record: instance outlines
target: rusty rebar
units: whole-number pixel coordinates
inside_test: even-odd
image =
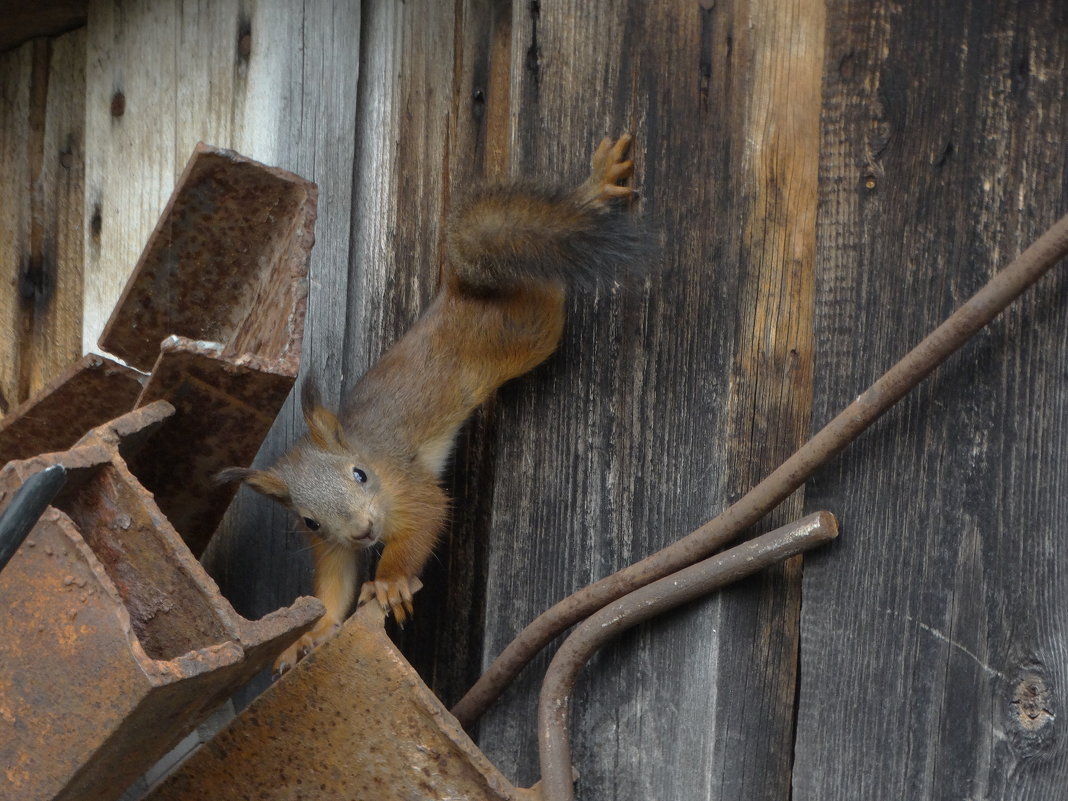
[[[1068,216],[1062,217],[1008,266],[1000,272],[780,466],[724,512],[675,543],[563,599],[532,621],[502,652],[451,712],[466,726],[471,726],[531,659],[561,632],[624,594],[707,557],[773,509],[951,355],[1064,256],[1068,253]]]
[[[761,570],[775,563],[830,541],[838,535],[837,522],[831,513],[822,511],[743,543],[638,589],[607,605],[581,623],[564,641],[551,662],[543,680],[538,709],[538,731],[543,799],[547,801],[570,801],[574,798],[570,747],[568,732],[570,694],[582,669],[598,649],[633,626]]]

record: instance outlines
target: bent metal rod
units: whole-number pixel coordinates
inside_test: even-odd
[[[858,436],[1068,253],[1068,214],[1055,223],[1007,267],[1001,271],[780,466],[724,512],[679,541],[568,596],[537,617],[507,646],[451,712],[466,727],[475,721],[534,656],[564,630],[626,594],[707,557],[767,514]]]

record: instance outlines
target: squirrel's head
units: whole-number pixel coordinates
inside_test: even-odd
[[[335,414],[322,406],[313,381],[309,378],[304,383],[302,390],[302,406],[308,433],[271,467],[265,470],[229,468],[217,473],[216,480],[221,482],[242,481],[255,490],[282,503],[294,511],[308,530],[327,540],[355,547],[372,545],[383,537],[387,499],[378,470],[359,454],[346,439],[342,426]]]

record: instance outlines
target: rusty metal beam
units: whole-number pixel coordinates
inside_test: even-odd
[[[218,344],[223,358],[256,360],[259,368],[295,375],[299,362],[306,303],[307,260],[314,242],[317,191],[315,184],[287,171],[272,168],[229,151],[198,143],[100,338],[100,347],[147,373],[156,364],[161,342],[172,334],[189,340]]]
[[[251,464],[291,388],[299,367],[307,298],[307,267],[314,241],[317,197],[316,185],[292,173],[255,162],[235,152],[198,143],[99,341],[102,348],[151,375],[137,405],[167,398],[176,408],[175,423],[150,456],[131,465],[195,555],[202,553],[237,490],[235,485],[214,486],[209,478],[226,466]]]
[[[307,296],[306,279],[316,216],[317,186],[294,174],[250,160],[230,151],[199,144],[187,165],[122,294],[100,340],[101,347],[149,375],[145,376],[104,357],[91,354],[0,423],[0,462],[68,448],[86,431],[132,408],[165,398],[177,411],[150,454],[129,464],[196,556],[202,553],[233,497],[236,485],[214,486],[210,477],[225,467],[251,463],[292,387],[299,367]]]
[[[323,611],[319,601],[307,597],[256,622],[236,615],[124,461],[142,452],[156,430],[165,430],[174,407],[160,400],[89,432],[72,450],[10,463],[0,472],[0,497],[7,503],[24,480],[58,463],[66,468],[68,482],[0,576],[0,700],[0,787],[0,796],[43,801],[111,801],[225,699],[306,631]]]
[[[296,366],[293,373],[277,373],[250,359],[234,360],[221,356],[218,347],[173,336],[164,341],[150,379],[138,401],[139,405],[163,399],[172,403],[176,409],[174,420],[154,438],[152,452],[130,459],[130,466],[196,556],[202,553],[234,496],[235,485],[217,485],[211,478],[224,467],[250,464],[293,385]]]
[[[537,793],[515,788],[483,755],[393,645],[383,629],[383,613],[376,603],[360,607],[334,638],[320,646],[259,697],[211,741],[203,746],[147,797],[146,801],[199,801],[206,798],[248,797],[264,801],[333,801],[337,799],[366,799],[376,801],[405,801],[434,798],[473,801],[538,801]]]
[[[68,449],[90,429],[130,410],[143,390],[144,375],[109,359],[91,353],[71,365],[33,397],[13,410],[0,421],[0,466],[14,459],[26,459],[38,454]]]

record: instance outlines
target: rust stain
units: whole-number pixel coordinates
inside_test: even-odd
[[[236,787],[246,796],[264,801],[312,801],[355,798],[388,801],[464,798],[473,801],[538,801],[536,792],[513,787],[484,756],[399,653],[383,630],[381,608],[373,603],[360,608],[333,639],[320,646],[255,701],[226,728],[185,762],[145,801],[189,801],[231,795]]]
[[[306,305],[306,267],[312,245],[317,193],[315,185],[291,173],[254,162],[230,151],[199,144],[183,173],[101,337],[100,347],[147,373],[156,363],[161,342],[172,335],[221,345],[221,356],[233,358],[249,355],[280,373],[297,371]]]
[[[152,371],[147,378],[104,357],[87,357],[0,423],[0,462],[70,447],[85,431],[134,407],[165,398],[177,409],[173,419],[154,442],[154,454],[129,461],[134,474],[156,497],[156,502],[196,556],[202,553],[236,491],[236,486],[214,486],[210,477],[226,466],[250,464],[292,387],[299,365],[307,298],[307,267],[314,241],[317,186],[293,174],[252,161],[233,152],[200,144],[194,151],[101,337],[100,345],[143,372]]]
[[[261,360],[249,357],[228,360],[213,346],[174,336],[163,342],[158,361],[137,404],[166,399],[176,407],[175,419],[155,438],[152,452],[130,459],[131,469],[155,496],[156,502],[196,556],[203,552],[237,490],[233,485],[216,485],[211,477],[226,466],[250,464],[292,387],[296,372],[276,372]]]
[[[137,372],[103,357],[88,355],[79,360],[45,386],[32,398],[15,409],[0,421],[0,465],[15,459],[25,459],[37,454],[68,449],[91,428],[98,426],[132,408],[142,389],[141,378]]]
[[[0,473],[0,497],[8,499],[24,479],[55,463],[68,470],[68,483],[0,575],[0,604],[7,612],[0,621],[0,721],[0,764],[4,765],[5,797],[62,801],[111,801],[232,693],[312,626],[323,610],[318,601],[306,598],[259,621],[247,621],[236,614],[127,467],[122,454],[135,455],[155,431],[163,430],[174,410],[167,402],[152,403],[92,431],[69,451],[9,463]]]

